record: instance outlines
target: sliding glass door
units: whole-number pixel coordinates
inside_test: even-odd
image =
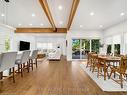
[[[87,57],[87,55],[90,51],[90,40],[86,39],[81,39],[81,58],[79,59],[86,59]]]
[[[80,59],[80,39],[72,39],[72,59]]]
[[[100,44],[98,39],[92,39],[91,42],[91,46],[92,52],[100,53],[99,52],[99,50]]]
[[[98,54],[99,50],[99,44],[100,46],[99,41],[97,38],[97,40],[95,39],[89,40],[91,39],[72,39],[72,59],[86,59],[88,54],[90,51],[97,52]]]

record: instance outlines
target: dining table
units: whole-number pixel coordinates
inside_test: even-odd
[[[103,70],[104,68],[104,80],[106,80],[107,75],[109,77],[107,74],[108,70],[107,72],[107,67],[111,66],[111,63],[115,63],[119,64],[121,59],[121,57],[113,56],[105,56],[99,55],[98,58],[98,60],[102,60],[101,61],[104,65]]]

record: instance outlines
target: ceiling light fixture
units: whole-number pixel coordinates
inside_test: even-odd
[[[94,12],[91,12],[90,14],[91,16],[95,15]]]
[[[62,10],[63,8],[60,4],[58,7],[59,10]]]
[[[101,28],[104,26],[102,25],[98,26]]]
[[[28,24],[31,26],[32,26],[32,24]]]
[[[18,25],[19,26],[21,26],[20,22]]]
[[[45,24],[42,23],[39,25],[43,26]]]
[[[82,26],[84,25],[80,25],[80,28],[84,27]]]
[[[33,12],[32,17],[35,17],[35,14]]]
[[[121,13],[120,16],[124,16],[125,14],[126,13]]]
[[[63,21],[58,22],[60,23],[61,26],[63,23]]]
[[[4,17],[5,16],[2,12],[1,16]]]

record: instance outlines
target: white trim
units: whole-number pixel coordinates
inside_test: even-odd
[[[13,30],[15,30],[17,29],[13,27],[5,24],[0,23],[0,26]]]

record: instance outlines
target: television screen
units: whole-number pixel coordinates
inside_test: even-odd
[[[21,51],[26,50],[30,50],[30,42],[20,41],[19,51],[20,50]]]

